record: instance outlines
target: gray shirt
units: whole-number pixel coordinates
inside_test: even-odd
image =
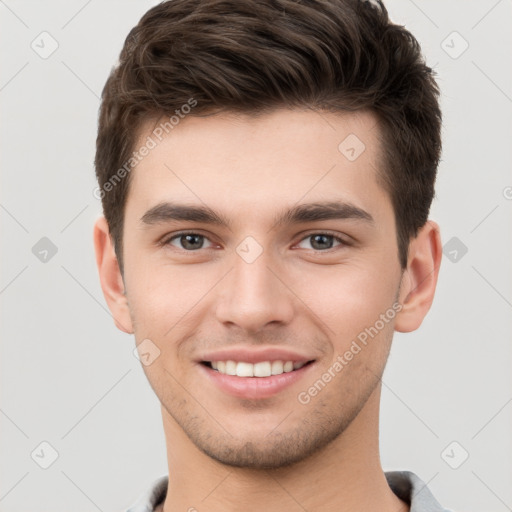
[[[431,493],[426,484],[415,474],[409,471],[394,471],[384,473],[391,489],[399,498],[410,505],[410,512],[450,512],[441,506]],[[145,492],[133,506],[126,510],[126,512],[154,512],[155,507],[164,501],[166,495],[168,483],[168,476],[162,476],[154,482],[150,489]]]

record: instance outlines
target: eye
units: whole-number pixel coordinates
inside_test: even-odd
[[[166,245],[172,245],[181,249],[188,251],[194,251],[199,249],[211,247],[212,245],[210,241],[203,235],[197,233],[191,232],[184,232],[173,236],[163,243]],[[206,247],[204,245],[205,241],[209,242],[210,246]]]
[[[163,242],[163,245],[171,245],[180,249],[190,252],[213,247],[212,242],[204,235],[194,232],[182,232],[172,236]],[[324,251],[335,248],[340,245],[350,245],[339,237],[328,233],[315,233],[309,235],[301,240],[297,246],[303,248],[318,251]],[[309,247],[302,245],[309,242]]]
[[[317,233],[306,236],[298,245],[299,247],[306,241],[310,240],[310,247],[303,247],[301,248],[311,249],[315,250],[320,251],[331,249],[334,247],[334,242],[338,242],[338,245],[348,245],[340,238],[330,234],[326,233]]]

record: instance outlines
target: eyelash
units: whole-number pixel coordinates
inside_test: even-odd
[[[300,239],[298,243],[300,243],[303,241],[316,235],[325,235],[334,239],[334,241],[339,242],[340,245],[323,250],[310,249],[317,253],[325,253],[330,252],[336,249],[341,246],[349,246],[350,244],[346,241],[332,233],[328,231],[319,231],[317,232],[309,233],[309,234]],[[206,236],[200,233],[193,231],[184,231],[173,235],[169,238],[165,238],[161,243],[162,247],[163,246],[171,245],[171,241],[175,240],[187,235],[198,235],[211,242]],[[184,252],[193,253],[198,252],[202,249],[193,250],[179,249]]]

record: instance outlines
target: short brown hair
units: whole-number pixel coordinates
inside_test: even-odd
[[[387,11],[379,0],[172,0],[160,3],[145,14],[127,36],[118,64],[111,72],[102,93],[95,163],[102,203],[122,273],[122,236],[125,204],[130,181],[131,167],[127,168],[141,124],[147,120],[170,116],[193,99],[195,107],[190,115],[227,111],[255,114],[282,107],[303,107],[334,112],[366,109],[376,114],[381,130],[383,162],[377,177],[389,195],[393,205],[397,229],[398,258],[405,269],[410,240],[426,222],[434,193],[434,186],[441,149],[441,114],[438,102],[439,91],[432,69],[425,64],[418,41],[403,27],[390,22]]]

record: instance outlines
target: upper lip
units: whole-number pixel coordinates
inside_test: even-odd
[[[289,349],[285,349],[281,347],[260,347],[256,348],[252,347],[237,347],[235,348],[227,348],[209,352],[203,354],[198,362],[226,361],[231,360],[237,362],[257,363],[267,361],[291,361],[295,363],[305,363],[314,360],[314,358]]]

